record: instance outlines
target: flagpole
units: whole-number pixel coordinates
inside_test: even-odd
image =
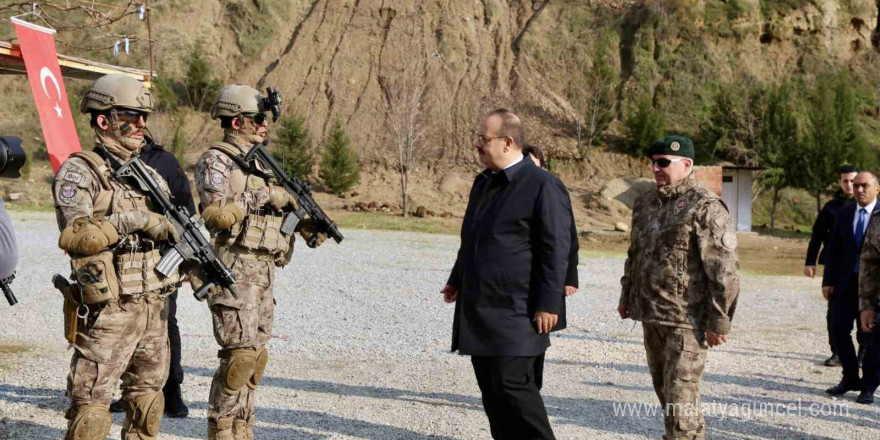
[[[148,36],[149,58],[149,80],[151,83],[154,75],[153,68],[153,42],[151,34],[151,28],[150,19],[151,13],[149,5],[149,0],[145,0],[146,14],[146,22],[148,30]]]
[[[27,13],[16,16],[10,18],[11,22],[28,28],[47,33],[52,34],[58,33],[55,29],[49,28],[31,23],[23,20],[17,17],[22,17],[27,15],[34,14],[35,13],[31,12]]]

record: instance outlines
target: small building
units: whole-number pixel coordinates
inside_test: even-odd
[[[695,166],[695,178],[712,191],[721,197],[727,206],[734,221],[736,232],[750,232],[752,228],[752,202],[753,196],[752,189],[754,172],[765,169],[760,167],[730,166],[726,165],[722,166]]]

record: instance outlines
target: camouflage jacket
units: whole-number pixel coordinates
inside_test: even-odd
[[[75,220],[79,218],[105,217],[117,230],[121,236],[129,235],[140,230],[146,224],[148,212],[153,211],[152,203],[147,194],[125,182],[121,182],[114,179],[109,180],[112,189],[107,189],[102,186],[101,179],[83,158],[71,157],[63,163],[56,175],[53,184],[53,194],[59,230],[63,230]],[[166,182],[154,169],[148,167],[154,178],[167,195],[171,195]],[[119,163],[125,162],[124,158],[114,157]],[[108,174],[111,166],[106,163]]]
[[[880,215],[874,215],[869,223],[861,249],[860,260],[859,282],[860,310],[875,309],[876,301],[880,300]]]
[[[293,244],[294,237],[283,235],[280,231],[284,213],[274,212],[265,206],[269,201],[269,186],[275,181],[264,169],[265,176],[246,173],[230,155],[215,146],[204,153],[197,163],[196,172],[196,184],[203,209],[220,200],[237,204],[244,214],[244,220],[229,231],[212,231],[217,248],[236,246],[237,250],[247,250],[247,252],[267,253],[279,256],[276,262],[280,267],[288,263]],[[236,154],[243,156],[250,150],[251,144],[227,129],[223,143]]]
[[[724,202],[690,177],[677,184],[650,191],[639,197],[634,204],[630,246],[623,276],[620,303],[627,306],[633,320],[685,328],[708,329],[720,334],[728,334],[739,291],[737,243],[731,218]]]
[[[258,184],[253,184],[244,191],[234,189],[233,174],[238,173],[240,174],[244,172],[230,156],[215,149],[209,149],[199,159],[196,166],[196,185],[203,209],[221,199],[226,199],[239,205],[245,215],[257,210],[267,203],[269,199],[267,184],[260,178],[255,177],[250,178]],[[251,145],[236,136],[227,133],[223,141],[239,149],[242,156],[250,150]]]

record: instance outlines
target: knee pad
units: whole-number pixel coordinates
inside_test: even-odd
[[[268,361],[268,353],[267,348],[263,347],[256,352],[256,358],[255,369],[253,374],[247,384],[249,388],[254,389],[259,385]]]
[[[160,391],[153,392],[125,401],[126,418],[123,424],[123,432],[136,432],[141,440],[152,440],[156,438],[159,433],[164,409],[164,394]]]
[[[77,409],[74,418],[70,425],[66,439],[71,440],[105,440],[109,432],[112,424],[112,420],[108,404],[87,404]]]
[[[223,379],[223,383],[224,393],[231,395],[235,394],[253,377],[257,363],[257,359],[254,350],[250,349],[234,349],[220,353],[228,361],[220,365],[223,370],[220,375]]]

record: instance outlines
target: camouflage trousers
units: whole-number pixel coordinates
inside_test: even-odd
[[[659,324],[643,323],[645,345],[648,363],[655,391],[664,410],[665,434],[664,438],[668,440],[705,440],[705,422],[700,407],[701,403],[699,390],[704,368],[708,348],[706,344],[704,331],[673,327]]]
[[[112,301],[98,311],[89,314],[88,322],[79,326],[67,381],[67,396],[72,402],[66,414],[70,426],[80,409],[89,404],[109,405],[117,383],[121,378],[123,399],[126,403],[146,394],[161,391],[167,378],[170,360],[167,330],[167,319],[166,300],[158,295],[152,294],[136,298],[122,297],[117,301]],[[121,439],[139,439],[138,435],[122,432]]]
[[[255,397],[254,389],[244,386],[233,394],[224,391],[225,375],[228,370],[230,359],[227,355],[231,349],[245,349],[257,351],[266,346],[271,338],[275,304],[273,290],[275,266],[273,262],[238,257],[232,268],[238,281],[235,285],[235,290],[239,298],[235,299],[226,291],[221,292],[216,296],[209,299],[213,320],[213,327],[215,338],[221,349],[218,354],[220,365],[214,375],[210,391],[207,414],[209,422],[232,418],[241,423],[253,422]]]

